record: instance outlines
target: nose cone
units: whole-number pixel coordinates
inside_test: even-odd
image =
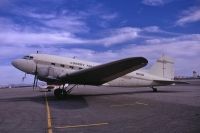
[[[18,68],[20,66],[20,62],[19,59],[17,59],[11,62],[11,63],[14,67]]]
[[[17,59],[11,62],[13,66],[22,71],[30,74],[34,72],[35,67],[35,63],[33,61],[22,59]]]
[[[13,66],[19,69],[21,64],[22,64],[20,60],[21,59],[17,59],[11,62]]]

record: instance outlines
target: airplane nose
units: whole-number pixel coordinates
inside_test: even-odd
[[[13,66],[22,71],[28,73],[33,73],[33,72],[35,68],[35,63],[32,61],[27,60],[23,59],[16,59],[17,60],[13,60],[11,63]]]
[[[19,68],[20,63],[19,59],[17,59],[11,62],[11,63],[14,67]]]

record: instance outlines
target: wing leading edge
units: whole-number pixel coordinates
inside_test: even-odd
[[[60,77],[60,80],[65,83],[74,84],[93,85],[101,85],[105,83],[115,79],[129,73],[145,66],[149,62],[143,57],[130,57],[132,58],[127,58],[115,61],[100,65],[92,67],[92,68],[85,69],[68,74]]]

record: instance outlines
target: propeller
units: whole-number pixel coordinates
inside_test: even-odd
[[[34,73],[35,77],[34,75],[33,89],[34,92],[35,88],[36,86],[37,88],[38,78],[38,72],[37,68],[38,70],[37,65],[36,63],[36,68]]]
[[[38,68],[37,63],[36,61],[36,66],[34,74],[34,78],[33,87],[33,92],[35,90],[35,86],[36,88],[38,84]],[[38,49],[36,53],[38,54],[39,53]]]
[[[26,77],[26,72],[22,78],[22,81],[23,83]]]

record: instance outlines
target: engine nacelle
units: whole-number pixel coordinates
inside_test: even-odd
[[[51,78],[56,78],[60,76],[60,75],[64,75],[67,74],[67,70],[62,68],[49,66],[38,66],[38,72],[37,70],[38,74],[39,77],[48,78],[48,77]]]
[[[39,77],[48,77],[49,73],[48,67],[42,66],[40,68],[39,66],[37,72]]]

